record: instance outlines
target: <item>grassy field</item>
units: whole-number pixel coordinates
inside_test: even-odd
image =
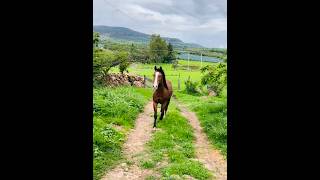
[[[172,177],[180,178],[184,175],[189,175],[199,180],[203,179],[207,179],[213,176],[203,165],[196,161],[192,160],[195,156],[195,151],[193,143],[194,137],[192,128],[184,117],[182,117],[178,109],[177,109],[174,101],[171,101],[169,108],[170,110],[167,115],[162,121],[158,121],[158,127],[160,130],[155,133],[152,140],[148,144],[149,151],[150,157],[141,162],[141,166],[144,168],[154,168],[158,162],[166,162],[165,166],[155,169],[160,171],[164,179],[176,179]],[[156,179],[153,177],[149,177],[146,179]]]
[[[158,66],[156,67],[162,66],[166,75],[167,80],[169,80],[172,82],[174,90],[178,90],[178,85],[179,73],[180,75],[180,88],[182,89],[186,88],[184,83],[189,77],[190,76],[191,81],[200,81],[202,76],[201,72],[200,71],[201,66],[201,62],[197,61],[191,61],[189,62],[189,66],[190,70],[188,70],[188,61],[184,60],[179,60],[179,66],[175,71],[171,64],[146,64],[137,63],[131,64],[129,68],[128,69],[129,73],[131,73],[136,74],[141,76],[146,75],[149,79],[153,79],[154,67],[156,65]],[[118,73],[119,71],[118,67],[114,67],[109,71]],[[202,62],[202,66],[215,64],[217,63],[207,62]]]
[[[219,149],[226,159],[227,151],[227,104],[226,89],[220,97],[209,97],[197,96],[176,92],[175,94],[178,100],[179,100],[188,106],[190,110],[194,111],[199,119],[202,126],[209,139],[216,148]]]
[[[93,134],[94,168],[94,179],[97,180],[101,178],[105,172],[107,170],[113,167],[122,157],[121,149],[127,132],[133,127],[136,116],[142,111],[145,104],[151,96],[151,91],[149,90],[129,87],[123,87],[121,88],[102,88],[94,89],[94,106],[93,111],[94,117],[93,121],[94,127]]]

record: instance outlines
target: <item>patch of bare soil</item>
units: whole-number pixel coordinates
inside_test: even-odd
[[[102,179],[103,180],[140,180],[145,178],[151,175],[156,175],[152,170],[139,167],[140,161],[143,160],[145,151],[145,144],[151,139],[153,123],[153,110],[152,101],[145,106],[144,110],[138,117],[135,122],[135,126],[133,130],[129,134],[123,148],[124,156],[128,163],[124,162],[108,172]]]
[[[212,145],[210,143],[206,135],[203,131],[199,121],[195,113],[190,111],[184,106],[180,104],[179,107],[181,111],[181,114],[186,118],[187,118],[190,124],[193,128],[194,130],[194,134],[196,138],[195,144],[196,154],[196,158],[201,162],[202,162],[207,169],[213,172],[217,180],[227,180],[227,163],[225,159],[223,157],[218,150],[214,149]]]

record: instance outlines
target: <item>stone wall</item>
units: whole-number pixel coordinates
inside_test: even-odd
[[[105,84],[108,86],[116,87],[117,86],[129,86],[144,87],[144,82],[143,77],[135,75],[127,74],[109,73],[111,74],[108,74],[105,80]]]

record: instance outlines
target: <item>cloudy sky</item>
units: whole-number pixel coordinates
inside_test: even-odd
[[[208,47],[227,47],[227,0],[93,0],[93,21],[94,25],[102,25],[126,27],[137,31],[149,34],[155,33],[167,37],[178,38],[185,42],[196,43]]]

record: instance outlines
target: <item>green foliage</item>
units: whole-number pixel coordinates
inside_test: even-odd
[[[149,52],[151,61],[157,63],[165,62],[166,58],[167,58],[168,52],[166,41],[161,38],[160,35],[154,35],[154,33],[151,37],[151,39],[149,45]]]
[[[128,57],[129,61],[134,62],[148,63],[150,62],[149,55],[149,51],[146,45],[136,44],[130,43],[132,44],[126,43],[121,43],[107,40],[106,42],[105,40],[104,48],[113,51],[124,51],[129,53]]]
[[[175,71],[177,69],[178,65],[179,65],[178,60],[174,59],[172,62],[172,67]]]
[[[208,65],[202,68],[201,67],[201,72],[206,74],[202,77],[201,81],[202,85],[208,85],[208,89],[209,88],[213,89],[219,96],[220,93],[227,84],[227,65],[224,63],[219,63],[215,66],[210,66]]]
[[[227,63],[227,56],[224,56],[223,58],[223,62]]]
[[[185,91],[190,94],[196,94],[198,93],[197,88],[198,82],[192,82],[190,78],[190,75],[187,81],[185,81]]]
[[[107,169],[112,168],[122,157],[122,145],[124,141],[126,132],[134,126],[134,121],[139,113],[143,110],[144,105],[148,99],[146,98],[147,94],[152,94],[144,90],[137,90],[131,87],[123,87],[121,88],[95,88],[93,92],[93,131],[93,145],[94,169],[93,171],[95,180],[100,179]],[[115,126],[122,127],[123,130],[116,129]]]
[[[176,59],[173,48],[171,43],[169,43],[167,47],[168,51],[168,53],[165,59],[165,63],[171,63]]]
[[[100,41],[100,34],[97,32],[93,32],[93,45],[94,47],[98,47],[98,45]]]
[[[132,42],[129,52],[129,57],[130,61],[137,61],[138,59],[138,52],[136,47]]]
[[[143,105],[145,101],[145,96],[141,95],[135,90],[132,88],[123,87],[121,88],[117,88],[113,89],[111,88],[95,89],[93,94],[94,98],[93,109],[94,115],[105,117],[104,116],[110,117],[106,121],[114,124],[123,126],[132,127],[134,122],[135,116],[139,111],[143,109]],[[122,121],[118,121],[119,117]]]
[[[157,162],[153,161],[147,160],[148,161],[143,161],[141,162],[141,166],[146,169],[149,169],[154,167],[156,163]]]
[[[176,175],[177,179],[182,179],[181,177],[184,175],[190,175],[196,178],[196,179],[203,180],[210,179],[211,175],[208,170],[204,169],[202,164],[200,162],[194,161],[187,161],[183,163],[185,164],[178,163],[174,163],[169,166],[163,170],[163,174],[170,179],[172,179],[172,175]]]
[[[112,66],[113,62],[115,61],[115,57],[112,51],[105,50],[94,48],[93,59],[93,77],[94,83],[100,83],[108,72]]]
[[[149,52],[149,50],[145,49],[141,49],[137,55],[137,62],[145,63],[149,63],[151,62]]]
[[[127,52],[123,51],[119,51],[121,52],[117,52],[116,55],[116,61],[120,63],[119,66],[119,70],[123,75],[123,73],[128,67],[130,65],[128,57],[129,56]]]

